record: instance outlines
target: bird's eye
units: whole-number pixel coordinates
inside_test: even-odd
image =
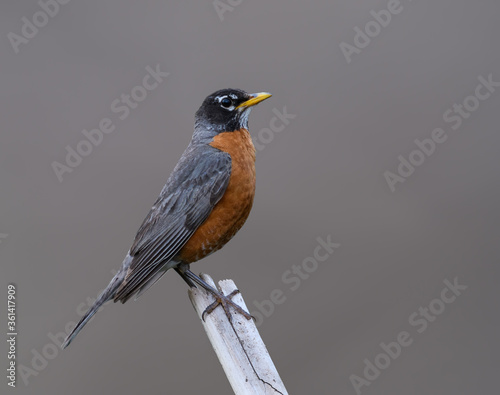
[[[231,107],[232,103],[232,100],[229,98],[226,97],[222,99],[221,102],[220,102],[223,107],[227,108]]]

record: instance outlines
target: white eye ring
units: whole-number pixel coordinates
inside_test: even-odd
[[[226,96],[225,96],[220,99],[220,103],[223,108],[229,109],[234,108],[233,104],[233,100]]]

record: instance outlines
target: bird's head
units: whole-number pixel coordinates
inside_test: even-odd
[[[236,89],[224,89],[213,93],[206,98],[196,113],[195,118],[195,129],[208,131],[217,134],[223,132],[229,132],[239,130],[243,128],[248,129],[248,116],[253,106],[266,99],[272,96],[266,92],[250,94],[244,91]]]

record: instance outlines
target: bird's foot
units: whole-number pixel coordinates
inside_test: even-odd
[[[249,321],[253,317],[239,306],[239,305],[232,301],[232,297],[241,292],[236,289],[226,296],[221,292],[216,292],[218,293],[210,292],[215,296],[215,301],[206,308],[202,314],[203,321],[205,321],[206,315],[211,314],[220,304],[224,310],[224,311],[230,322],[232,322],[232,317],[229,309],[230,305],[236,311],[242,315]]]

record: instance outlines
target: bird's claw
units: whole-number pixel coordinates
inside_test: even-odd
[[[241,292],[237,289],[226,296],[221,292],[214,295],[215,301],[211,304],[203,311],[202,316],[202,320],[205,321],[205,316],[213,312],[220,304],[222,306],[227,317],[230,322],[232,322],[232,317],[229,310],[229,306],[232,306],[236,311],[242,315],[249,321],[252,317],[255,321],[255,318],[244,310],[241,307],[231,300],[233,296]]]

